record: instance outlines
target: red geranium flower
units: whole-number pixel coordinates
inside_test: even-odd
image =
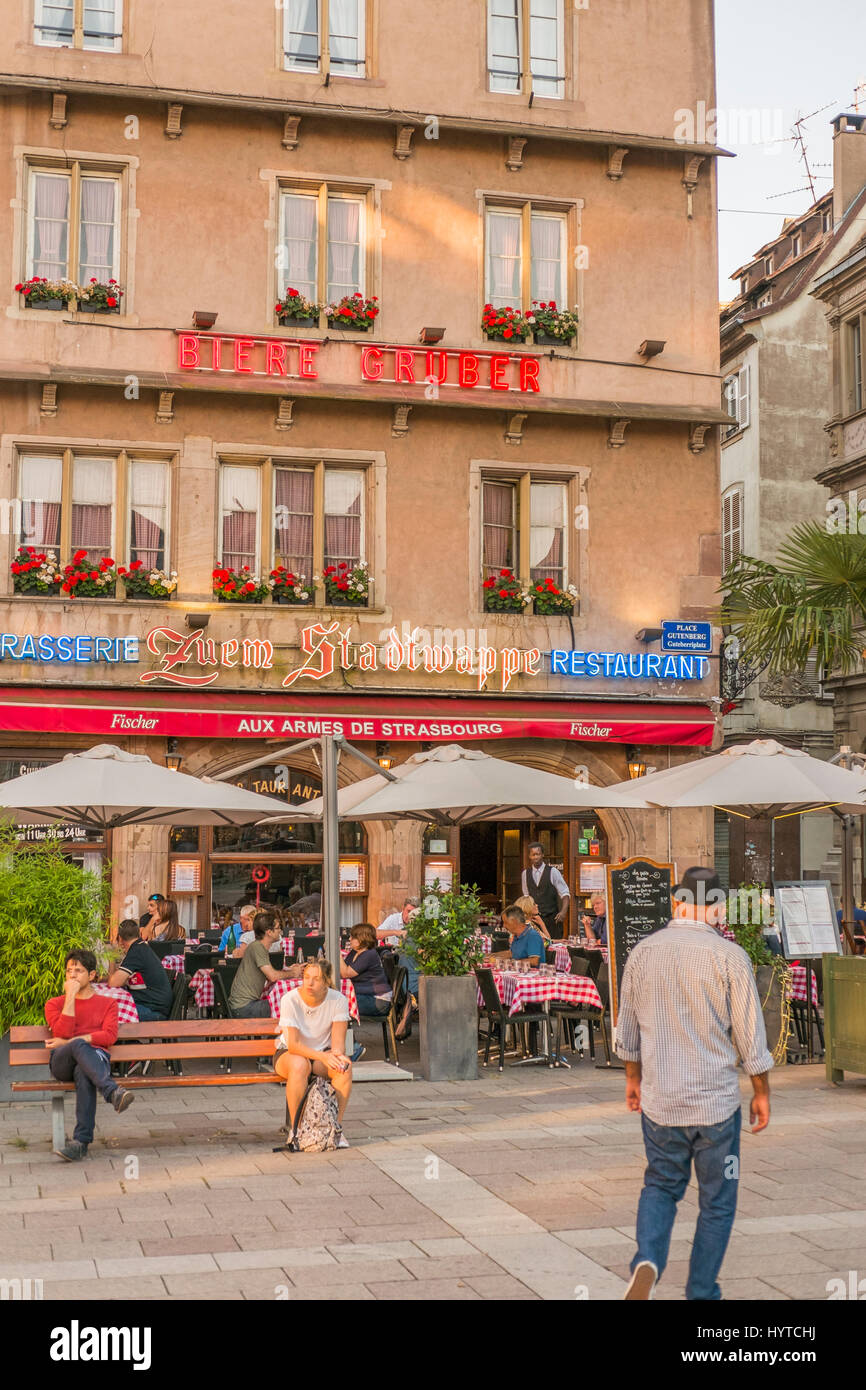
[[[130,566],[130,570],[132,571],[140,569],[143,567],[143,561],[137,560],[132,562]]]
[[[108,307],[116,307],[118,302],[116,298],[109,296],[106,301]]]
[[[87,556],[87,549],[78,549],[73,556],[73,564],[79,564]]]
[[[509,596],[508,590],[504,589],[499,589],[499,597],[505,598]]]
[[[293,288],[289,288],[287,292],[289,298],[299,297],[299,291]]]

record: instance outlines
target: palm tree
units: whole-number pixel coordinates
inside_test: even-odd
[[[782,676],[803,673],[810,658],[816,659],[819,677],[848,674],[863,652],[866,639],[860,629],[866,627],[866,535],[830,531],[815,521],[798,525],[779,549],[775,564],[741,554],[723,575],[719,589],[723,596],[721,619],[739,638],[741,658],[752,666],[768,669],[771,675]]]

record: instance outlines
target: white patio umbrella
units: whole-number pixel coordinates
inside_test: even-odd
[[[595,786],[496,757],[453,743],[413,755],[394,770],[395,782],[376,775],[343,788],[338,794],[338,812],[340,819],[411,819],[458,825],[471,821],[573,819],[595,807],[643,808],[647,803],[628,790],[628,783],[615,789]],[[306,804],[303,814],[312,818],[323,815],[322,798]]]
[[[637,783],[623,782],[608,790],[625,794],[628,788],[639,788],[644,802],[659,808],[713,807],[745,817],[767,819],[819,809],[836,810],[838,814],[866,814],[866,772],[850,771],[772,740],[755,740],[748,744],[734,746],[720,753],[645,776]]]
[[[99,832],[131,824],[164,823],[179,825],[249,825],[284,809],[284,803],[225,783],[176,772],[154,762],[147,756],[128,753],[113,745],[101,744],[82,753],[68,754],[60,762],[0,784],[0,818],[24,825],[74,821]]]

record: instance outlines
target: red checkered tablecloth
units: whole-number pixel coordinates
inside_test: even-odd
[[[113,987],[102,984],[94,984],[94,988],[98,993],[110,996],[116,1000],[118,1007],[118,1022],[120,1026],[139,1023],[139,1019],[133,998],[125,988]]]
[[[602,1002],[594,981],[589,976],[574,976],[559,974],[552,976],[542,976],[536,972],[525,974],[498,971],[493,973],[497,990],[510,1015],[522,1011],[529,1002],[535,1004],[553,1001],[580,1006],[602,1008]],[[479,1003],[483,1002],[479,990]]]
[[[278,1019],[280,1012],[280,1004],[284,996],[291,991],[300,987],[302,983],[302,979],[287,979],[275,982],[268,987],[263,997],[267,1000],[273,1018]],[[356,996],[352,981],[345,977],[341,982],[342,993],[347,999],[351,1018],[356,1022],[360,1022]]]
[[[567,974],[571,973],[571,958],[567,943],[561,941],[554,943],[555,957],[555,962],[557,971]]]
[[[196,1004],[199,1009],[210,1008],[214,1003],[213,970],[199,969],[190,979],[189,984],[195,998]]]
[[[481,933],[476,933],[473,939],[474,942],[479,945],[481,949],[485,954],[489,955],[492,950],[492,936]]]
[[[183,970],[184,962],[184,956],[181,954],[177,955],[164,956],[161,963],[164,969],[173,973],[177,973]]]
[[[794,964],[790,966],[792,974],[792,979],[789,998],[793,1001],[807,1003],[807,968],[799,964]],[[817,981],[813,968],[812,977],[812,1001],[814,1006],[818,1007]]]

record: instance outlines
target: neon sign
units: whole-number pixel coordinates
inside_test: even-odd
[[[4,633],[0,635],[0,660],[31,661],[85,664],[106,663],[111,664],[136,663],[139,659],[138,638],[134,636],[116,637],[75,636],[19,635]]]
[[[359,371],[362,384],[417,385],[428,399],[436,399],[442,391],[475,390],[479,392],[540,394],[540,359],[527,355],[502,351],[463,351],[387,345],[354,344],[359,350]],[[178,366],[181,371],[227,375],[280,378],[302,381],[319,378],[318,356],[325,343],[299,339],[178,332]]]
[[[621,679],[648,679],[703,680],[709,669],[708,657],[688,654],[666,655],[645,652],[637,653],[552,650],[550,657],[552,675],[563,675],[587,678],[598,677]]]

